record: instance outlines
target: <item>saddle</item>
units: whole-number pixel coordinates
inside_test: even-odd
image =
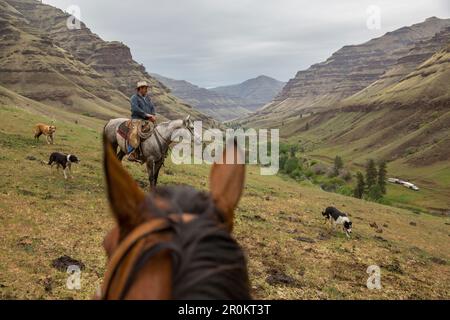
[[[152,123],[148,121],[134,120],[128,120],[121,123],[118,128],[117,132],[126,142],[128,146],[128,144],[135,148],[139,147],[141,141],[148,139],[153,133],[153,127]]]

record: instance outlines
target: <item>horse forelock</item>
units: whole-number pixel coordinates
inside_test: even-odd
[[[180,214],[187,213],[195,215],[198,217],[186,223],[181,221],[172,222],[173,237],[170,246],[172,253],[172,299],[250,299],[250,292],[246,258],[241,247],[225,228],[221,224],[221,214],[214,204],[209,194],[194,189],[188,186],[178,186],[176,187],[159,187],[147,197],[146,204],[148,210],[156,211],[158,216],[166,216],[176,213]],[[156,208],[153,200],[156,196],[167,202],[164,208]]]

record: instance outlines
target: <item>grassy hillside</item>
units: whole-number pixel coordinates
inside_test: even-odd
[[[392,192],[388,191],[388,199],[392,200],[394,204],[440,213],[448,212],[450,205],[450,185],[448,179],[450,172],[450,164],[448,160],[450,156],[450,113],[447,108],[439,108],[435,110],[428,110],[424,108],[398,108],[394,110],[386,107],[369,111],[350,111],[335,113],[322,113],[302,118],[297,118],[285,123],[282,133],[284,138],[293,143],[303,146],[307,155],[313,158],[327,162],[331,164],[336,155],[343,157],[347,164],[353,171],[364,170],[365,163],[369,159],[388,161],[388,176],[408,179],[420,186],[421,191],[411,194],[411,190],[393,187]]]
[[[281,136],[288,142],[305,148],[307,157],[331,164],[336,155],[343,157],[348,167],[354,172],[362,169],[369,158],[388,161],[389,176],[410,180],[422,189],[417,193],[398,186],[389,186],[387,200],[397,206],[448,215],[450,211],[450,185],[448,179],[450,175],[450,37],[449,21],[432,18],[410,28],[403,28],[371,41],[362,46],[350,46],[340,50],[328,60],[311,68],[328,70],[324,74],[301,72],[286,86],[291,92],[284,100],[276,101],[253,115],[230,123],[234,126],[269,128],[279,128]],[[373,49],[374,45],[383,47],[382,53],[369,52],[359,62],[344,54],[369,47]],[[365,79],[355,78],[355,86],[350,86],[341,77],[352,79],[350,71],[355,66],[358,74],[367,73]],[[384,71],[376,76],[378,64],[373,62],[390,53],[394,54],[380,66]],[[407,51],[385,49],[393,45],[410,47]],[[356,92],[336,98],[336,94],[350,89]],[[346,72],[331,73],[334,63]],[[366,59],[373,61],[362,68],[358,63]],[[319,103],[311,103],[311,96],[319,97]],[[320,104],[330,106],[318,111]],[[316,108],[312,113],[305,109]],[[397,37],[400,41],[391,41]],[[395,61],[389,61],[395,56]]]
[[[450,248],[448,244],[450,233],[450,219],[388,207],[321,191],[315,187],[305,186],[277,177],[262,177],[256,167],[249,167],[245,192],[236,215],[235,236],[244,248],[248,256],[253,295],[257,298],[296,299],[311,298],[315,299],[450,298]],[[105,198],[100,137],[101,123],[90,128],[72,121],[59,120],[55,146],[33,142],[32,127],[37,121],[50,122],[50,118],[12,107],[1,106],[0,114],[0,298],[7,299],[27,298],[50,299],[89,299],[100,282],[105,270],[105,257],[101,244],[104,235],[113,224]],[[161,175],[161,184],[190,184],[202,189],[206,189],[205,178],[210,170],[208,166],[175,166],[168,161]],[[354,222],[353,238],[349,240],[340,232],[332,232],[323,223],[320,212],[327,205],[334,205],[348,212]],[[61,173],[51,172],[49,167],[41,163],[53,151],[71,152],[81,157],[81,164],[74,169],[75,179],[65,182]],[[65,255],[80,261],[85,265],[82,275],[82,290],[69,291],[65,286],[67,274],[52,267],[52,261]],[[367,266],[378,264],[382,271],[382,291],[371,291],[366,288]],[[143,186],[147,186],[144,168],[127,162],[126,166]],[[375,221],[382,233],[368,225]]]

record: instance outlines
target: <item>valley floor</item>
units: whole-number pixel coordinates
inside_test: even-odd
[[[296,182],[277,176],[270,177],[260,176],[258,167],[248,167],[246,190],[236,214],[235,236],[247,254],[254,298],[272,299],[450,299],[450,218],[434,216],[381,205],[322,191],[315,187],[301,186]],[[32,127],[38,122],[51,122],[48,118],[10,107],[0,107],[0,299],[90,299],[100,283],[105,271],[106,258],[101,244],[104,236],[113,223],[105,197],[102,163],[100,121],[95,129],[89,129],[73,122],[57,122],[56,144],[51,146],[33,141]],[[172,164],[169,157],[160,176],[160,184],[189,184],[205,190],[209,166],[177,166]],[[52,171],[43,163],[53,151],[74,153],[81,158],[81,165],[74,167],[74,180],[64,181],[61,172]],[[341,231],[331,231],[322,218],[321,211],[331,204],[349,213],[354,225],[352,239],[347,239]],[[69,256],[83,263],[80,290],[69,290],[66,286],[68,274],[53,267],[51,261],[64,256]],[[365,284],[369,275],[365,272],[370,265],[378,265],[381,269],[381,290],[368,290]],[[124,164],[144,187],[148,186],[143,166]]]

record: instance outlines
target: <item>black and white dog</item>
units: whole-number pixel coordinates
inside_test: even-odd
[[[63,169],[65,179],[67,179],[66,169],[68,169],[71,177],[73,178],[71,168],[71,164],[74,163],[78,163],[80,162],[78,158],[74,155],[69,154],[67,155],[56,152],[55,152],[50,155],[50,156],[48,164],[49,165],[53,168],[54,165],[58,165],[57,166],[58,171],[61,166]]]
[[[352,232],[352,223],[348,217],[347,214],[340,211],[334,207],[327,207],[322,213],[326,220],[325,223],[329,220],[332,225],[334,230],[336,225],[342,225],[343,227],[344,232],[346,233],[347,237],[350,237],[350,233]]]

